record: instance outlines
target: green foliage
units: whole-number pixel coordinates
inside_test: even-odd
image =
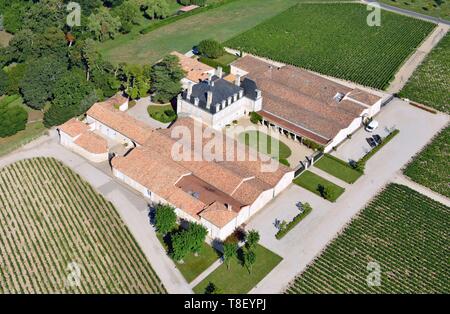
[[[150,71],[151,83],[152,86],[151,89],[154,93],[152,99],[157,102],[164,103],[168,102],[181,92],[182,88],[180,80],[184,77],[184,73],[179,64],[179,61],[177,57],[172,55],[168,55],[160,62],[154,65]]]
[[[366,162],[377,152],[390,141],[400,132],[398,129],[394,129],[389,135],[384,138],[383,138],[381,143],[371,150],[358,161],[360,163],[360,167],[365,167]]]
[[[120,70],[119,77],[122,83],[122,88],[128,96],[132,99],[138,99],[147,96],[148,92],[150,88],[150,70],[148,66],[134,65],[122,64]]]
[[[32,3],[25,1],[4,1],[0,6],[0,11],[3,16],[3,25],[5,30],[10,33],[14,34],[20,30],[23,24],[24,18]]]
[[[177,119],[177,115],[176,113],[173,109],[171,105],[160,106],[158,105],[151,105],[147,107],[148,114],[149,112],[150,117],[162,123],[168,123],[172,122]]]
[[[293,218],[293,220],[288,223],[284,221],[280,226],[280,227],[279,231],[278,231],[275,236],[277,240],[282,238],[308,215],[312,210],[312,206],[308,203],[303,203],[303,212],[297,215]]]
[[[253,124],[257,124],[261,122],[262,120],[262,116],[256,112],[251,112],[250,115],[250,120]]]
[[[73,117],[83,114],[98,98],[91,83],[86,81],[83,71],[79,69],[75,69],[65,73],[57,83],[53,91],[54,97],[50,109],[47,110],[44,115],[44,123],[46,127],[49,127],[61,124]]]
[[[192,5],[205,6],[207,2],[207,0],[178,0],[179,3],[186,6],[188,5]]]
[[[247,233],[246,237],[246,241],[245,245],[248,250],[253,250],[254,248],[258,243],[260,239],[260,236],[258,231],[256,230],[251,230]]]
[[[174,230],[177,226],[176,222],[177,218],[175,210],[172,206],[165,204],[159,204],[155,205],[155,225],[156,229],[160,234],[164,235]]]
[[[352,184],[362,175],[364,170],[359,166],[357,162],[351,166],[346,162],[336,157],[329,154],[324,154],[319,160],[314,163],[314,166],[348,183]]]
[[[343,3],[331,3],[329,4],[299,4],[226,42],[226,46],[311,70],[324,74],[381,89],[386,88],[399,68],[415,49],[434,28],[436,24],[386,11],[382,11],[382,27],[367,27],[367,7],[361,4]]]
[[[8,82],[6,90],[6,94],[11,95],[18,94],[20,91],[20,83],[24,76],[27,67],[25,63],[21,63],[15,65],[8,68],[7,69]]]
[[[318,183],[317,190],[323,198],[328,200],[332,200],[336,198],[336,194],[334,188],[333,190],[330,186],[319,184]]]
[[[250,274],[252,273],[252,270],[253,266],[256,262],[256,255],[254,251],[252,250],[245,250],[243,253],[243,258],[244,264],[247,268]]]
[[[337,200],[342,193],[344,193],[345,189],[331,182],[312,172],[307,170],[305,171],[299,176],[293,180],[294,183],[316,194],[325,198],[325,195],[329,201],[333,202]]]
[[[9,106],[9,101],[0,101],[0,137],[7,137],[15,134],[19,131],[24,130],[26,126],[28,115],[25,109],[21,107],[17,106]]]
[[[421,194],[403,185],[389,184],[386,189],[376,196],[326,248],[288,288],[287,293],[317,294],[448,294],[450,290],[450,283],[448,275],[448,251],[450,220],[450,211],[448,207]],[[372,286],[367,284],[367,280],[373,272],[374,268],[367,267],[369,262],[377,262],[381,268],[381,286]]]
[[[138,18],[140,14],[140,9],[138,4],[134,1],[123,2],[120,6],[115,7],[112,11],[112,15],[119,17],[121,25],[121,33],[129,33],[134,25],[138,25]]]
[[[170,9],[168,4],[166,0],[139,0],[137,1],[141,4],[141,8],[145,13],[146,17],[150,18],[151,19],[162,19],[166,18],[169,14],[170,13]]]
[[[222,44],[215,40],[209,39],[200,42],[198,46],[198,50],[201,55],[214,59],[215,59],[225,54],[225,52],[224,48]]]
[[[102,6],[95,14],[90,15],[87,19],[87,26],[89,30],[96,39],[100,41],[103,41],[107,39],[114,38],[117,34],[121,28],[120,18],[115,16],[111,16],[110,10]]]
[[[229,65],[222,63],[215,59],[213,59],[206,57],[202,56],[197,60],[200,62],[210,66],[214,68],[221,67],[222,67],[224,73],[230,73],[231,70]]]
[[[238,246],[239,245],[235,242],[227,242],[223,244],[223,260],[226,265],[228,270],[230,269],[230,264],[231,260],[237,256]]]
[[[317,151],[322,151],[324,150],[324,146],[321,145],[307,138],[302,138],[302,143],[309,148],[310,148]]]
[[[66,19],[66,11],[62,8],[64,8],[63,0],[40,0],[42,1],[35,2],[27,9],[24,16],[23,21],[22,29],[29,29],[33,32],[37,34],[45,34],[48,28],[62,29],[65,23]]]
[[[7,74],[1,69],[0,70],[0,95],[2,95],[6,93],[8,85],[9,85],[9,79]]]
[[[176,261],[182,261],[190,251],[190,238],[187,231],[185,230],[184,230],[174,234],[171,238],[172,242],[172,250],[171,254],[172,258]]]
[[[32,61],[27,66],[24,77],[20,83],[21,90],[25,103],[31,107],[37,109],[42,109],[45,103],[52,99],[54,87],[67,70],[65,64],[59,60],[53,57],[42,57],[42,58]]]
[[[188,228],[187,231],[187,235],[189,243],[189,250],[194,253],[196,254],[200,253],[200,251],[202,247],[208,233],[208,232],[205,227],[199,224],[195,223],[190,223]]]
[[[427,146],[417,155],[413,159],[407,166],[403,172],[414,181],[429,188],[434,191],[450,198],[449,180],[450,158],[450,126],[447,126],[435,137],[431,143]]]

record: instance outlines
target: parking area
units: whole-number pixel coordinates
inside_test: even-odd
[[[394,98],[391,102],[386,105],[374,119],[379,122],[378,128],[372,132],[367,132],[364,128],[360,128],[357,132],[352,135],[351,139],[345,141],[342,145],[338,147],[337,151],[332,152],[331,154],[345,161],[349,161],[352,160],[357,161],[371,150],[371,147],[366,139],[378,134],[383,138],[389,134],[391,130],[398,129],[401,131],[413,127],[411,126],[424,127],[427,123],[432,123],[433,119],[433,115],[426,114],[424,111],[413,107],[400,99]],[[409,146],[409,141],[414,141],[414,138],[409,137],[406,142],[402,142],[401,145]]]

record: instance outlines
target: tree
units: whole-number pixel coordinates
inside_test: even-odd
[[[27,66],[24,77],[20,83],[20,87],[25,103],[31,107],[37,109],[42,109],[45,103],[51,99],[53,95],[53,91],[55,86],[58,81],[67,70],[66,65],[62,61],[51,56],[47,57],[44,57],[30,62]]]
[[[114,38],[119,31],[121,26],[120,18],[111,15],[109,10],[105,7],[101,7],[96,14],[91,14],[87,19],[87,24],[88,30],[92,33],[94,37],[100,41],[103,41],[110,38]]]
[[[185,229],[173,235],[171,239],[172,241],[172,250],[171,255],[174,260],[180,262],[182,262],[184,258],[189,252],[190,248],[189,237],[188,233]]]
[[[152,67],[150,75],[152,88],[151,89],[154,93],[153,100],[159,102],[164,103],[168,102],[173,98],[180,93],[182,89],[181,80],[185,75],[179,64],[179,61],[177,57],[172,55],[168,55],[160,62],[156,64]]]
[[[334,194],[334,190],[332,190],[329,186],[325,186],[321,184],[318,184],[317,190],[323,198],[329,200],[333,199],[335,195]]]
[[[228,243],[224,243],[223,248],[224,249],[223,256],[223,260],[226,265],[228,270],[230,269],[230,263],[232,259],[233,258],[237,256],[237,253],[238,247],[237,243],[230,242]]]
[[[122,64],[121,67],[119,77],[122,83],[122,87],[126,94],[132,99],[136,99],[141,98],[146,96],[150,88],[150,82],[149,71],[146,66],[134,65]]]
[[[24,16],[22,29],[29,29],[37,34],[44,34],[49,27],[54,27],[58,29],[62,29],[65,23],[66,19],[66,15],[65,6],[62,0],[41,0],[39,1],[35,1],[26,11]]]
[[[12,107],[5,103],[4,105],[0,104],[0,137],[5,137],[10,136],[15,134],[19,131],[25,129],[28,117],[28,115],[25,109],[21,107],[17,106],[12,106]]]
[[[169,205],[163,204],[157,204],[155,210],[155,226],[157,230],[160,234],[164,235],[172,231],[176,228],[177,225],[176,220],[177,219],[175,211],[173,207]]]
[[[201,55],[211,58],[215,59],[221,56],[225,53],[224,47],[218,42],[214,40],[210,39],[208,39],[200,42],[198,46],[198,50]]]
[[[209,283],[205,289],[205,294],[220,294],[222,293],[220,289],[212,282],[209,282]]]
[[[131,30],[133,25],[138,23],[138,19],[140,12],[139,5],[134,1],[125,2],[113,9],[112,14],[115,16],[119,17],[121,24],[121,33],[129,33]]]
[[[196,256],[201,251],[202,247],[207,235],[207,229],[203,226],[199,224],[195,223],[190,223],[187,234],[189,243],[190,243],[190,249]]]
[[[245,244],[248,250],[252,250],[256,246],[260,239],[260,235],[259,235],[258,231],[254,230],[250,230],[247,235],[246,242],[246,244]]]
[[[0,95],[2,95],[6,93],[9,83],[9,79],[7,74],[3,71],[5,70],[0,69]]]
[[[95,99],[89,104],[85,102],[85,99],[92,95],[93,91],[92,83],[86,81],[84,77],[84,72],[80,69],[74,69],[65,73],[57,83],[53,91],[54,97],[50,109],[45,112],[44,117],[44,124],[48,127],[61,124],[73,117],[83,114],[97,99]]]
[[[141,7],[147,17],[151,19],[162,19],[166,18],[169,14],[170,13],[170,9],[168,4],[166,0],[140,0]]]
[[[247,268],[248,269],[250,274],[251,274],[253,265],[256,261],[256,254],[251,250],[246,250],[244,253],[244,264]]]

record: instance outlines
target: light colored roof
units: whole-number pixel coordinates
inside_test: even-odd
[[[236,217],[237,213],[232,210],[227,208],[224,204],[218,202],[214,202],[204,210],[200,214],[201,217],[207,220],[215,225],[220,228],[224,227],[228,223]]]
[[[187,5],[189,6],[185,6],[179,9],[179,11],[186,12],[188,12],[193,10],[199,7],[198,5]]]
[[[98,154],[107,153],[108,151],[108,144],[106,140],[100,136],[92,132],[85,132],[79,136],[74,143],[78,145],[86,150],[91,153]]]
[[[378,101],[380,97],[358,89],[353,89],[305,70],[290,65],[277,67],[251,55],[247,55],[236,61],[232,65],[247,72],[249,78],[255,81],[263,96],[263,106],[262,110],[281,120],[285,120],[285,124],[291,124],[308,132],[315,133],[329,140],[335,137],[340,130],[346,127],[368,107]],[[345,98],[339,102],[334,99],[337,93],[341,93]]]
[[[215,69],[209,66],[198,61],[197,59],[188,57],[178,52],[174,51],[170,54],[179,57],[179,63],[181,67],[185,72],[188,79],[194,82],[199,82],[208,79],[209,74],[207,73],[212,73]]]
[[[67,134],[71,137],[75,137],[89,130],[89,127],[84,123],[83,123],[75,118],[73,118],[58,127],[60,130]]]
[[[143,145],[147,139],[152,130],[152,128],[146,124],[115,108],[114,105],[122,104],[114,99],[109,99],[109,100],[95,104],[87,111],[87,115],[97,120],[139,144]]]

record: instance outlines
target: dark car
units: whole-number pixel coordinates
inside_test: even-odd
[[[371,148],[373,148],[377,146],[377,144],[375,140],[371,137],[370,138],[366,138],[367,141]]]
[[[373,135],[372,137],[378,145],[379,144],[383,141],[382,140],[381,135],[380,137],[377,133],[376,135]]]
[[[197,46],[194,46],[192,49],[193,54],[195,55],[199,55],[200,53]]]

